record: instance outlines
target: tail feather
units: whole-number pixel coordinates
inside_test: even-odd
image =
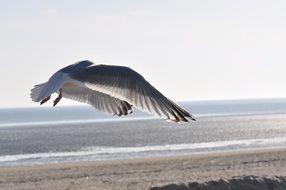
[[[34,86],[33,90],[32,88],[31,91],[30,95],[31,99],[35,102],[38,102],[42,100],[42,99],[46,97],[41,97],[42,93],[43,95],[43,91],[46,87],[47,83],[48,82],[40,84]]]

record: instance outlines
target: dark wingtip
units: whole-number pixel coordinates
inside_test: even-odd
[[[194,118],[191,114],[189,118],[193,121],[197,121],[196,118]]]

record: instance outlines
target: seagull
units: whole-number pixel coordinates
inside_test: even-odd
[[[99,111],[119,116],[127,115],[133,112],[133,107],[138,109],[160,117],[166,120],[177,122],[189,122],[188,118],[195,121],[195,118],[188,112],[162,94],[148,82],[137,72],[127,67],[122,66],[104,65],[95,65],[92,61],[85,60],[73,64],[63,68],[53,74],[47,82],[41,84],[35,85],[30,94],[31,98],[34,102],[40,102],[41,105],[48,101],[53,93],[57,93],[58,97],[52,102],[55,107],[62,97],[91,105]]]

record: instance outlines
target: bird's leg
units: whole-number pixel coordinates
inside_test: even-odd
[[[62,90],[60,88],[60,91],[59,95],[54,101],[53,107],[54,105],[55,107],[60,100],[61,100],[62,96]]]
[[[46,102],[50,99],[50,96],[46,97],[48,98],[43,99],[40,103],[40,105],[44,104]]]

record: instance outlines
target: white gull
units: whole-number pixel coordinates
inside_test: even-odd
[[[183,121],[188,122],[187,118],[195,120],[191,114],[166,97],[145,80],[139,73],[127,67],[106,65],[94,65],[91,61],[81,61],[63,68],[53,74],[47,82],[36,85],[31,91],[31,96],[32,100],[41,104],[47,102],[50,98],[51,94],[58,93],[59,95],[54,101],[54,106],[59,102],[62,97],[90,104],[98,110],[107,113],[120,116],[132,113],[133,107],[160,117],[164,119],[179,122]]]

